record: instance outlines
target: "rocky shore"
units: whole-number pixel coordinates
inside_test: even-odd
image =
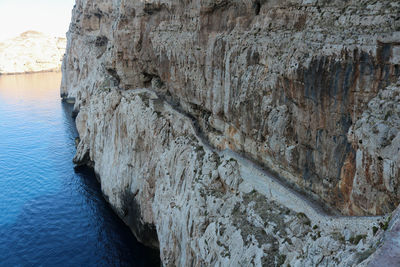
[[[80,138],[74,163],[91,165],[97,174],[105,197],[141,242],[159,249],[163,266],[355,266],[376,266],[383,262],[393,266],[399,263],[400,255],[395,245],[399,231],[399,210],[394,211],[400,201],[400,43],[399,4],[395,1],[300,1],[229,1],[129,1],[77,0],[68,34],[67,52],[63,62],[62,98],[75,100],[76,123]]]
[[[62,38],[49,36],[39,32],[31,31],[27,31],[17,37],[0,43],[0,74],[13,74],[39,72],[52,71],[60,71],[63,56],[65,52],[66,44],[66,39]]]

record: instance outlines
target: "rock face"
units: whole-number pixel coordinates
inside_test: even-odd
[[[61,67],[62,58],[65,52],[66,44],[66,39],[64,38],[51,37],[41,33],[33,31],[28,31],[15,38],[0,43],[0,74],[10,74],[23,73],[47,71],[59,71]]]
[[[399,3],[395,1],[335,1],[297,0],[275,1],[207,0],[173,1],[77,0],[68,36],[67,52],[63,62],[62,97],[76,100],[77,126],[81,139],[75,159],[76,164],[91,164],[98,175],[106,198],[142,242],[159,249],[165,266],[218,265],[228,266],[289,264],[293,266],[368,264],[377,245],[384,236],[387,217],[346,218],[329,216],[313,202],[297,196],[299,191],[344,215],[376,215],[391,212],[399,204],[400,158],[400,34]],[[248,167],[254,163],[260,168],[265,167],[282,181],[271,182],[271,175],[264,176]],[[289,185],[297,190],[285,191]],[[233,154],[219,152],[225,149]]]
[[[100,179],[102,189],[106,197],[120,216],[131,228],[138,239],[145,244],[159,249],[164,266],[244,266],[278,266],[284,264],[299,266],[333,265],[352,266],[359,263],[363,266],[369,262],[368,258],[375,250],[384,233],[381,225],[389,219],[377,217],[333,217],[309,206],[292,192],[284,190],[284,186],[265,181],[266,177],[238,156],[214,151],[201,140],[191,119],[148,90],[124,90],[105,88],[93,94],[81,108],[76,120],[79,132],[82,137],[74,161],[79,164],[89,159]]]
[[[400,249],[399,245],[400,239],[400,208],[398,207],[393,213],[391,222],[385,225],[387,231],[383,237],[382,244],[374,254],[370,257],[368,266],[372,267],[385,266],[400,266]]]

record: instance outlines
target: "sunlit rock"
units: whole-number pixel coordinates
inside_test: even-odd
[[[60,71],[61,68],[62,58],[65,52],[66,42],[65,38],[54,37],[33,31],[27,31],[17,37],[0,43],[0,74],[7,74],[26,73],[48,71]]]

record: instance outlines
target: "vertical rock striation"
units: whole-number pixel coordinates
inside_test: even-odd
[[[389,213],[399,204],[400,128],[399,86],[400,64],[400,36],[399,3],[395,1],[345,1],[287,0],[283,1],[199,0],[174,1],[76,0],[68,37],[67,51],[63,63],[62,97],[76,98],[77,126],[81,139],[74,162],[91,164],[99,176],[104,195],[141,241],[153,247],[159,247],[164,265],[202,265],[206,264],[239,265],[250,263],[257,265],[299,264],[305,266],[322,264],[343,265],[366,264],[384,231],[374,227],[387,218],[360,218],[350,222],[350,229],[338,226],[319,228],[327,214],[320,210],[303,212],[287,204],[284,197],[278,197],[261,177],[248,170],[242,157],[267,168],[285,183],[345,215],[377,215]],[[218,151],[225,149],[236,152],[232,157]],[[313,212],[321,214],[320,220],[312,216]],[[252,178],[247,182],[248,172]]]

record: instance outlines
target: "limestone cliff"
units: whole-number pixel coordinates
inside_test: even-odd
[[[320,204],[325,203],[331,213],[347,215],[374,215],[390,213],[399,203],[400,159],[400,36],[399,1],[340,1],[293,0],[279,1],[207,0],[174,1],[76,0],[68,36],[67,53],[63,62],[62,97],[76,99],[77,125],[81,139],[74,162],[91,164],[98,175],[106,198],[142,242],[159,248],[164,265],[199,265],[218,264],[224,266],[298,264],[302,266],[367,264],[384,234],[388,221],[387,217],[332,217]]]
[[[66,42],[65,38],[52,37],[35,31],[27,31],[17,37],[0,43],[0,74],[8,74],[25,73],[47,71],[60,71],[61,67],[62,58],[65,52]]]

